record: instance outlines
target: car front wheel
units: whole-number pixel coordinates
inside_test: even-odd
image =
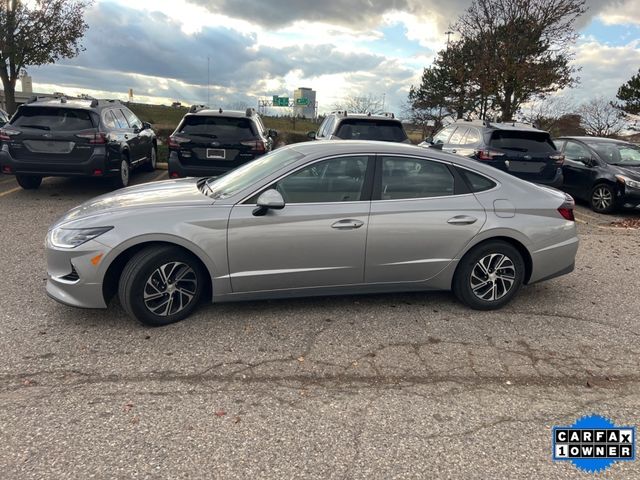
[[[16,178],[17,182],[23,189],[30,190],[39,188],[42,182],[42,176],[22,175],[17,175]]]
[[[611,185],[605,184],[599,184],[594,187],[591,192],[590,202],[592,210],[598,213],[604,213],[602,214],[612,213],[616,207],[616,194],[615,190]]]
[[[123,156],[120,161],[120,164],[117,175],[114,180],[114,185],[115,183],[116,188],[123,188],[129,185],[131,171],[127,156]]]
[[[205,273],[199,261],[189,253],[177,247],[167,246],[154,246],[142,250],[132,257],[126,265],[120,278],[118,294],[122,306],[129,315],[150,326],[164,326],[181,320],[189,316],[198,305],[205,282]]]
[[[521,254],[514,246],[502,241],[490,241],[479,245],[466,254],[461,260],[455,274],[453,284],[453,292],[462,303],[476,310],[491,310],[500,308],[505,305],[514,297],[524,281],[525,265]]]

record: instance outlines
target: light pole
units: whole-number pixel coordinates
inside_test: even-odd
[[[452,36],[454,33],[455,32],[448,30],[450,31],[445,32],[445,35],[447,35],[447,50],[449,47],[451,34]]]
[[[208,55],[207,60],[207,107],[210,107],[210,58]]]

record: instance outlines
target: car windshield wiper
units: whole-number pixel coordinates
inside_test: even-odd
[[[41,125],[18,125],[21,127],[25,128],[29,128],[45,130],[49,131],[51,128],[47,126]]]

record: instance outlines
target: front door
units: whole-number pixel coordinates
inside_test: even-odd
[[[486,219],[485,211],[473,194],[456,194],[461,190],[455,186],[457,180],[446,163],[410,157],[380,156],[378,160],[379,169],[371,209],[367,242],[365,278],[367,283],[418,282],[432,278],[445,268],[479,232]]]
[[[253,216],[257,195],[243,204],[236,205],[231,212],[228,229],[228,260],[233,293],[358,284],[363,282],[365,249],[369,215],[373,160],[366,156],[344,156],[316,162],[290,174],[269,187],[278,189],[286,202],[283,210],[270,210],[265,216]]]
[[[563,189],[576,197],[588,200],[593,182],[594,173],[595,171],[593,166],[586,164],[594,158],[589,149],[585,146],[579,143],[569,140],[566,144],[564,151],[565,158],[563,166]]]

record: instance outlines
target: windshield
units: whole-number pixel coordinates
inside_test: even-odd
[[[625,166],[640,166],[640,147],[631,144],[623,143],[606,142],[594,143],[588,143],[599,155],[603,160],[610,164]]]
[[[19,127],[32,128],[49,131],[74,131],[90,129],[95,127],[90,111],[77,109],[57,107],[33,107],[23,107],[18,110],[11,123],[14,126]]]
[[[551,153],[556,151],[555,147],[548,133],[542,132],[513,131],[503,130],[497,130],[493,132],[490,142],[490,146],[494,148],[519,152],[540,153]]]
[[[356,119],[346,119],[341,122],[338,130],[336,136],[342,139],[361,140],[373,140],[393,142],[402,142],[408,138],[400,122],[388,120]]]
[[[236,141],[249,140],[256,137],[256,133],[251,120],[247,118],[228,117],[193,115],[189,115],[184,118],[182,123],[178,130],[181,134],[205,136],[212,138],[218,138],[225,141]]]
[[[207,188],[205,193],[215,199],[223,199],[231,196],[249,187],[256,182],[272,174],[303,157],[302,154],[290,148],[282,148],[250,162],[220,177],[210,179],[205,184]]]

